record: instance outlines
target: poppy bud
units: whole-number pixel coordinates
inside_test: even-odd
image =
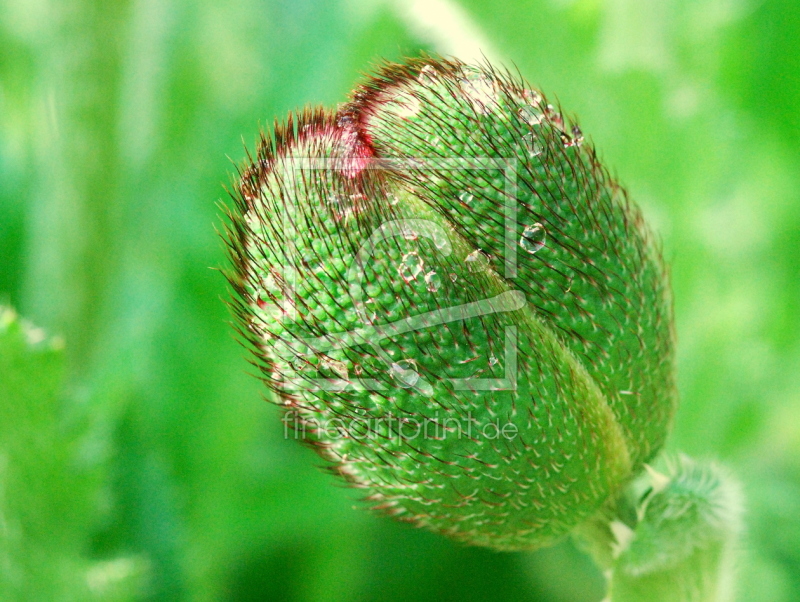
[[[623,488],[662,447],[675,410],[674,341],[669,282],[661,255],[638,209],[600,163],[579,129],[541,94],[507,72],[433,57],[387,66],[355,91],[351,102],[334,113],[315,109],[290,118],[262,139],[255,158],[241,171],[228,233],[236,311],[267,385],[286,410],[285,421],[354,486],[364,488],[377,509],[468,543],[507,550],[528,549],[550,544],[592,515]]]

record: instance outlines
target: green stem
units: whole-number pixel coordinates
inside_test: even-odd
[[[579,541],[603,569],[608,579],[608,593],[604,602],[727,602],[734,598],[736,544],[741,528],[741,493],[737,482],[725,471],[715,464],[695,461],[683,456],[667,464],[666,474],[659,473],[649,467],[644,475],[632,483],[614,504],[608,506],[580,528],[576,535]]]

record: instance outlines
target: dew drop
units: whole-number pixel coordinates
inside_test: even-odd
[[[433,235],[433,242],[436,248],[440,250],[444,249],[448,245],[449,241],[446,235],[442,232],[437,229]]]
[[[426,283],[427,290],[431,292],[437,292],[441,286],[441,279],[437,273],[432,270],[426,274],[424,278]]]
[[[531,126],[539,125],[544,118],[544,112],[537,106],[526,105],[520,108],[518,112],[520,119]]]
[[[423,261],[416,252],[411,252],[404,255],[401,263],[398,269],[400,276],[407,282],[414,280],[419,275],[423,268]]]
[[[545,110],[545,112],[549,120],[558,128],[563,129],[563,116],[557,111],[553,105],[548,104]]]
[[[546,236],[546,230],[540,223],[536,223],[526,227],[523,231],[519,244],[527,253],[532,254],[538,252],[541,248],[545,246]]]
[[[582,132],[578,126],[574,125],[571,129],[572,135],[571,137],[565,133],[562,133],[562,141],[565,147],[581,146],[584,140]]]
[[[524,135],[522,139],[525,147],[530,157],[533,157],[541,155],[543,151],[543,147],[541,142],[537,136],[532,132]]]
[[[332,371],[343,379],[347,380],[349,375],[347,367],[345,363],[341,361],[326,357],[322,357],[321,366],[325,369]]]
[[[456,282],[458,278],[456,274],[454,273],[450,273],[449,276],[452,282],[454,283]]]
[[[542,98],[538,91],[526,89],[522,91],[522,97],[529,103],[533,105],[538,105],[542,102]]]
[[[491,78],[486,77],[477,73],[467,75],[465,78],[460,80],[461,87],[476,112],[480,114],[486,114],[492,111],[497,102],[497,96],[494,83]]]
[[[467,191],[463,191],[458,194],[458,198],[461,203],[469,205],[474,199],[474,195]]]
[[[410,388],[415,386],[419,381],[420,377],[419,373],[415,370],[416,364],[415,360],[410,360],[400,360],[391,364],[391,377],[398,381],[399,386],[405,388]]]
[[[465,262],[470,272],[477,271],[481,266],[482,261],[485,257],[479,248],[466,256]]]
[[[499,361],[495,355],[493,353],[489,358],[489,365],[492,366],[496,365],[500,362]]]

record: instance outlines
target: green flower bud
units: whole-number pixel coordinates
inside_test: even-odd
[[[620,491],[664,443],[676,406],[672,318],[668,278],[659,252],[636,207],[599,162],[577,125],[571,124],[543,96],[506,72],[439,59],[425,59],[387,67],[355,91],[352,102],[333,114],[319,110],[291,117],[261,141],[256,158],[242,172],[228,237],[234,269],[229,277],[236,291],[235,308],[266,382],[286,407],[286,423],[330,461],[335,470],[389,514],[472,544],[510,550],[548,545],[594,514]]]
[[[670,463],[666,475],[649,470],[650,485],[635,506],[636,518],[631,527],[619,521],[610,522],[615,541],[611,547],[613,558],[608,567],[609,581],[609,598],[617,602],[633,602],[641,600],[656,600],[660,602],[725,601],[734,599],[736,558],[739,536],[742,529],[742,493],[738,482],[724,469],[712,463],[694,461],[682,455]]]

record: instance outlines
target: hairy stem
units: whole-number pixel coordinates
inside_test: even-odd
[[[641,477],[630,484],[620,497],[583,525],[576,533],[577,539],[603,569],[609,582],[606,602],[632,602],[646,600],[661,602],[726,602],[734,598],[735,557],[738,537],[741,530],[742,502],[738,483],[716,464],[701,462],[683,456],[667,464],[666,474],[662,474],[649,467]]]

